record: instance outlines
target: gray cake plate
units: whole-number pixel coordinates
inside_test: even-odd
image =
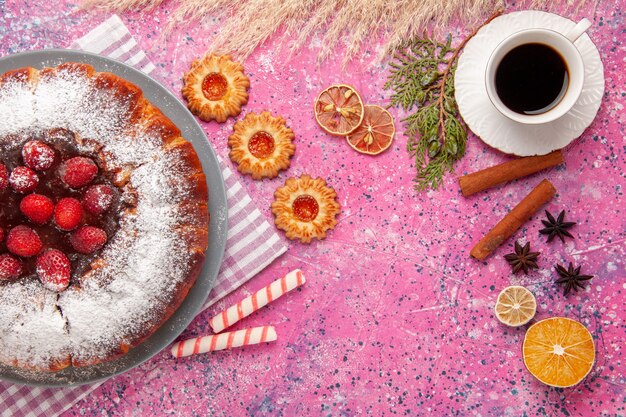
[[[127,371],[150,359],[170,344],[189,324],[200,311],[216,279],[223,258],[227,234],[227,206],[226,193],[220,166],[215,152],[208,141],[204,132],[194,117],[180,101],[164,87],[145,74],[123,63],[97,55],[80,51],[56,49],[48,49],[21,53],[0,58],[0,74],[13,69],[29,66],[39,69],[46,67],[53,67],[64,62],[80,62],[92,65],[98,71],[111,72],[133,83],[141,88],[146,98],[155,105],[181,129],[183,136],[192,143],[200,159],[207,181],[209,192],[209,210],[210,214],[209,241],[205,262],[196,283],[180,307],[165,324],[147,340],[120,359],[105,363],[81,368],[71,367],[55,373],[29,372],[0,364],[0,379],[14,383],[50,387],[73,386],[96,382]]]

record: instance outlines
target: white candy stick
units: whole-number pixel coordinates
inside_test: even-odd
[[[174,357],[180,358],[196,354],[227,349],[266,342],[271,342],[277,340],[277,334],[273,326],[263,326],[219,334],[189,339],[184,341],[178,342],[172,346],[171,352]]]
[[[285,276],[275,281],[218,314],[210,320],[210,325],[214,332],[218,333],[276,299],[288,292],[302,285],[306,280],[301,270],[297,269],[290,272]]]

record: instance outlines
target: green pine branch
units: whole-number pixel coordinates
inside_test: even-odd
[[[390,73],[384,88],[393,90],[391,97],[391,104],[402,108],[407,111],[416,110],[402,121],[406,124],[405,134],[408,138],[407,151],[414,157],[416,167],[415,186],[416,190],[437,189],[441,184],[446,173],[453,172],[453,164],[464,155],[467,138],[467,128],[460,116],[454,96],[454,75],[458,50],[451,47],[451,35],[443,42],[432,39],[425,33],[422,37],[416,37],[401,46],[390,64]]]

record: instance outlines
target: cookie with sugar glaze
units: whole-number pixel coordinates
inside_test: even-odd
[[[275,223],[278,228],[285,231],[287,238],[294,240],[298,239],[303,243],[309,243],[315,238],[320,240],[325,238],[328,230],[333,229],[337,223],[336,217],[340,211],[340,206],[336,199],[337,195],[334,189],[327,186],[325,181],[320,178],[313,179],[309,175],[305,174],[298,178],[293,177],[288,179],[283,187],[278,188],[274,194],[276,200],[270,205],[275,218]]]
[[[292,142],[295,136],[293,131],[287,126],[285,120],[279,116],[273,116],[266,111],[259,114],[248,113],[244,119],[235,123],[233,133],[228,140],[228,144],[231,149],[229,155],[232,161],[237,164],[239,172],[251,175],[253,179],[272,178],[276,177],[280,171],[289,168],[290,160],[295,151],[295,146]]]
[[[242,65],[234,61],[227,55],[207,55],[202,58],[194,60],[189,71],[183,77],[184,85],[182,89],[182,95],[187,100],[189,110],[203,121],[209,121],[214,120],[221,123],[226,121],[230,117],[237,116],[241,111],[241,107],[248,102],[248,89],[250,85],[248,77],[244,74]]]

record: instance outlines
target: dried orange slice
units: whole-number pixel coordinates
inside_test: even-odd
[[[395,129],[394,120],[390,113],[385,109],[377,105],[366,105],[364,109],[364,117],[362,123],[350,134],[346,136],[348,142],[352,148],[361,153],[372,155],[376,155],[381,153],[390,147],[395,134]]]
[[[551,386],[564,388],[576,385],[586,377],[592,368],[595,358],[595,349],[592,336],[586,327],[577,321],[563,317],[553,317],[536,323],[527,330],[523,345],[523,360],[530,373],[542,382]]]
[[[498,296],[495,306],[495,314],[498,320],[504,324],[515,327],[523,325],[527,323],[535,316],[537,304],[534,296],[527,288],[520,286],[510,286],[503,289]]]
[[[317,98],[314,105],[315,118],[318,124],[328,133],[332,135],[343,136],[351,133],[362,123],[364,115],[364,105],[360,96],[353,87],[346,85],[334,85],[327,88],[320,93]]]

